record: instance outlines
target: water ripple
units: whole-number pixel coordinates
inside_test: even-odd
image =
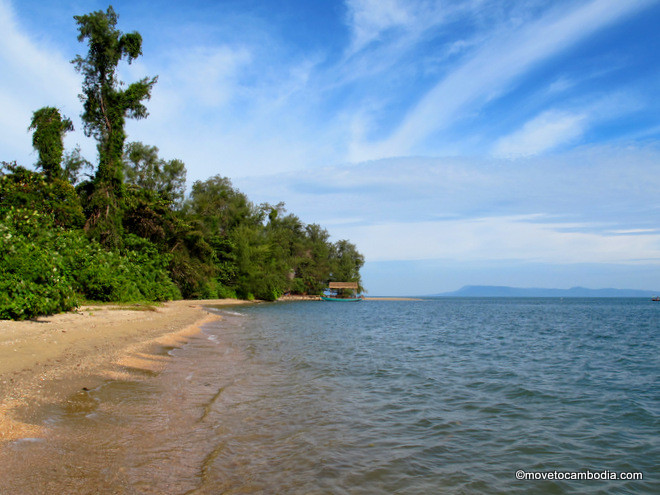
[[[658,454],[658,316],[643,301],[469,300],[442,300],[391,304],[379,302],[331,307],[322,303],[266,305],[242,311],[248,322],[233,345],[243,346],[259,379],[259,398],[248,406],[258,410],[252,420],[233,423],[228,435],[236,440],[236,449],[214,460],[215,470],[240,459],[262,468],[259,479],[278,479],[280,493],[525,493],[533,486],[537,493],[599,493],[615,486],[611,482],[591,483],[547,482],[524,485],[514,479],[515,469],[562,470],[600,469],[643,471],[648,478],[659,473],[651,459]],[[648,482],[624,485],[636,493],[651,493]],[[238,482],[246,492],[263,485]]]

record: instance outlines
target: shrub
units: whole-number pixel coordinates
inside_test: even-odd
[[[49,215],[53,218],[56,225],[73,228],[82,227],[85,220],[79,198],[74,188],[70,183],[56,178],[48,179],[42,174],[28,170],[15,164],[3,163],[0,169],[0,210],[6,211],[12,207],[33,210]]]
[[[81,229],[65,230],[55,225],[52,216],[30,210],[9,207],[0,218],[0,319],[22,319],[69,310],[75,307],[81,298],[98,301],[132,302],[143,301],[162,301],[180,298],[181,294],[168,275],[169,256],[159,253],[154,245],[144,239],[134,236],[127,236],[123,252],[106,250],[98,242],[89,240]]]
[[[77,306],[78,302],[64,268],[62,257],[13,227],[18,222],[22,223],[23,231],[28,232],[38,229],[40,215],[20,210],[13,210],[11,215],[0,221],[0,319],[25,319],[45,314],[50,314],[70,310]]]

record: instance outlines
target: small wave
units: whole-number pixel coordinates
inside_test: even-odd
[[[217,312],[220,314],[235,316],[241,317],[246,316],[242,313],[236,312],[237,311],[223,310],[218,310]]]

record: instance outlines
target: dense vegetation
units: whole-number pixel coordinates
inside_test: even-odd
[[[160,159],[157,147],[137,142],[126,143],[125,118],[146,118],[146,101],[157,78],[146,78],[128,85],[119,82],[114,71],[123,58],[129,63],[141,55],[142,38],[139,33],[122,34],[116,27],[117,13],[110,7],[106,10],[75,17],[81,42],[87,42],[88,56],[77,56],[73,63],[84,78],[81,96],[85,133],[98,141],[98,161],[95,167],[81,156],[78,148],[66,153],[63,144],[64,135],[74,127],[54,106],[36,110],[29,125],[38,159],[35,172],[15,163],[2,162],[0,173],[0,319],[20,319],[72,309],[82,301],[161,301],[178,298],[205,298],[228,297],[274,300],[286,293],[318,294],[333,280],[360,282],[360,269],[365,259],[349,241],[330,242],[328,232],[317,224],[305,225],[299,218],[284,209],[284,203],[255,205],[226,178],[219,175],[195,183],[186,198],[186,170],[183,161]],[[88,168],[92,173],[80,181],[81,172]]]

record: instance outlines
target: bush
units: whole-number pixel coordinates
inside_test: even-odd
[[[35,211],[10,207],[0,219],[0,319],[22,319],[69,310],[75,307],[81,298],[97,301],[133,302],[142,301],[162,301],[180,298],[181,294],[168,275],[167,267],[171,258],[161,253],[147,240],[132,235],[126,238],[124,252],[106,250],[95,241],[90,241],[81,229],[65,230],[55,225],[52,217]]]
[[[41,315],[71,310],[79,304],[72,287],[71,282],[66,275],[62,257],[41,245],[12,227],[17,221],[21,223],[25,232],[37,229],[39,222],[39,216],[33,212],[27,212],[19,210],[0,222],[0,319],[26,319]]]
[[[237,299],[238,297],[235,289],[234,289],[222,285],[217,288],[217,297],[221,299]]]
[[[74,228],[83,226],[85,219],[80,200],[73,186],[69,183],[60,179],[48,179],[42,174],[28,170],[15,164],[3,163],[0,169],[0,203],[2,212],[7,212],[11,207],[16,208],[34,210],[52,217],[55,224],[64,227]]]

